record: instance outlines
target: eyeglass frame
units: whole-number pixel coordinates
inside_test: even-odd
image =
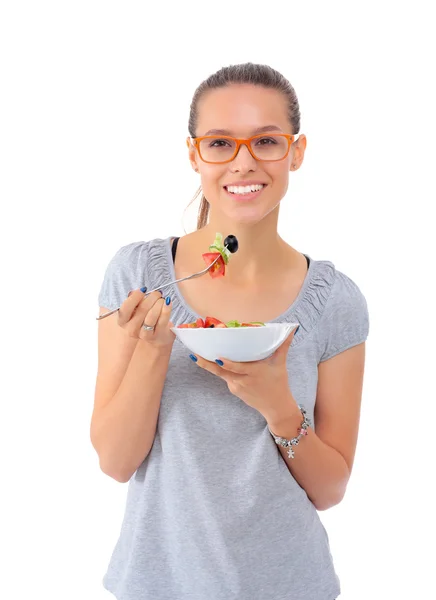
[[[294,134],[272,133],[268,135],[284,137],[288,140],[288,148],[286,153],[282,158],[269,160],[267,159],[262,159],[255,156],[251,148],[250,142],[254,139],[259,138],[268,137],[267,133],[253,135],[249,138],[235,138],[231,136],[223,135],[216,135],[202,136],[193,138],[189,136],[186,140],[186,142],[189,149],[191,144],[197,149],[200,159],[207,164],[223,164],[234,161],[242,145],[245,145],[253,158],[258,161],[265,162],[277,162],[285,159],[289,154],[290,148],[293,143],[299,139],[299,134]],[[203,158],[199,147],[200,143],[204,139],[228,139],[236,142],[236,147],[234,155],[230,159],[223,161],[207,161]],[[293,139],[297,136],[297,139]]]

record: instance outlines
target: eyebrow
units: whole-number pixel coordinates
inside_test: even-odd
[[[267,126],[261,127],[254,130],[252,135],[255,135],[271,131],[277,131],[281,132],[282,130],[278,127],[274,125],[269,125]],[[230,136],[233,134],[229,130],[223,129],[211,129],[204,134],[205,136],[212,135],[226,135]]]

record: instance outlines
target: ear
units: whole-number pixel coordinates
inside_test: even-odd
[[[186,144],[187,142],[189,160],[194,171],[198,173],[199,171],[198,165],[197,162],[197,153],[189,137],[188,139],[187,137]]]
[[[300,134],[298,139],[292,144],[293,153],[291,163],[290,170],[296,170],[300,167],[302,162],[303,162],[305,150],[307,145],[307,139],[304,134]]]

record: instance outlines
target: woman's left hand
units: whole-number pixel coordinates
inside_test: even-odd
[[[259,361],[249,362],[233,362],[220,356],[217,362],[212,362],[198,356],[196,364],[200,367],[221,378],[226,381],[229,391],[247,404],[261,413],[268,422],[274,421],[282,416],[287,417],[300,412],[298,406],[293,397],[289,385],[288,374],[286,362],[288,351],[295,334],[295,329],[271,357]]]

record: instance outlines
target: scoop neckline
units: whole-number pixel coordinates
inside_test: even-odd
[[[308,288],[311,282],[315,267],[315,261],[309,255],[302,253],[306,258],[309,258],[309,266],[305,278],[298,294],[294,301],[283,313],[266,323],[272,323],[279,322],[286,319],[297,307],[301,303]],[[170,275],[172,281],[176,279],[175,269],[172,254],[171,240],[178,236],[169,236],[164,240],[165,246],[165,255]],[[175,282],[172,286],[178,301],[191,316],[196,319],[204,317],[198,314],[186,301],[177,284]]]

